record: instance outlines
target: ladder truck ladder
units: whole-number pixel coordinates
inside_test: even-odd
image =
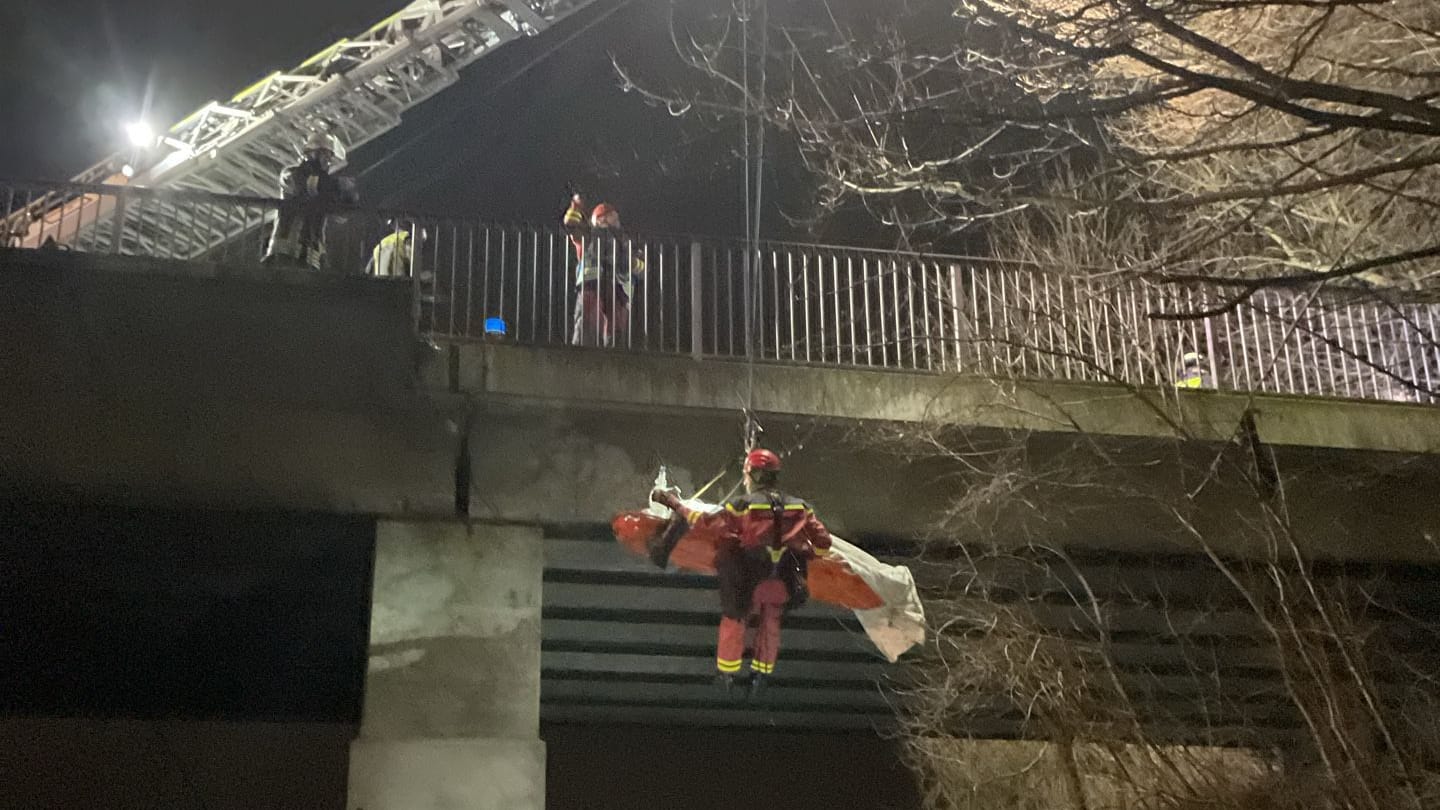
[[[223,102],[212,101],[174,125],[128,165],[120,152],[72,178],[75,184],[130,186],[273,198],[281,170],[297,160],[297,146],[312,132],[329,132],[352,150],[400,125],[402,114],[456,82],[460,70],[512,39],[536,34],[597,0],[414,0],[397,12],[353,37],[343,38],[289,70],[270,74]],[[152,199],[136,210],[127,210],[125,195],[79,191],[40,199],[17,214],[29,221],[8,223],[22,246],[36,247],[48,239],[80,249],[194,258],[265,223],[274,212],[264,207],[180,204]]]

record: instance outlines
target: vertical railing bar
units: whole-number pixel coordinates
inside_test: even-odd
[[[870,317],[870,257],[863,255],[860,259],[860,278],[865,282],[864,294],[861,298],[865,307],[865,365],[870,366],[876,365],[876,356],[874,356],[874,334],[871,330]]]
[[[727,297],[727,321],[729,336],[729,352],[731,356],[735,356],[735,310],[733,252],[733,247],[730,252],[731,264],[727,277],[728,292]]]
[[[1236,316],[1237,329],[1239,336],[1245,382],[1244,391],[1255,391],[1255,384],[1252,378],[1252,368],[1250,356],[1250,341],[1246,334],[1244,320],[1244,314],[1247,304],[1241,304],[1235,308],[1234,312]],[[1253,309],[1251,318],[1253,327]]]
[[[906,307],[908,311],[909,338],[911,359],[911,368],[919,369],[916,329],[914,292],[915,278],[914,266],[908,258],[905,263],[904,275],[906,294]]]
[[[1005,357],[1004,372],[1005,376],[1014,376],[1015,371],[1012,353],[1011,316],[1006,279],[1007,272],[1003,267],[994,271],[1000,278],[999,295],[1002,341]]]
[[[1329,298],[1319,298],[1320,305],[1319,318],[1320,322],[1319,333],[1323,338],[1321,343],[1325,350],[1325,381],[1318,391],[1324,393],[1328,392],[1332,396],[1338,396],[1341,391],[1341,378],[1345,378],[1342,372],[1340,377],[1335,374],[1335,348],[1329,335],[1329,327],[1325,323],[1325,313],[1332,307]]]
[[[1035,271],[1031,269],[1018,271],[1028,283],[1028,303],[1024,311],[1026,314],[1027,338],[1022,350],[1028,349],[1028,356],[1033,359],[1033,376],[1044,379],[1045,375],[1038,336],[1040,309],[1038,294],[1035,284]],[[1030,372],[1030,363],[1022,352],[1022,368],[1028,376]],[[1017,298],[1023,299],[1024,295],[1017,282]]]
[[[1338,355],[1339,365],[1339,379],[1343,382],[1344,396],[1353,396],[1353,384],[1347,361],[1347,352],[1342,338],[1343,334],[1343,326],[1339,309],[1337,305],[1329,310],[1334,323],[1333,340],[1326,343],[1332,345]]]
[[[1436,327],[1435,312],[1440,306],[1430,304],[1424,306],[1427,321],[1430,328],[1429,335],[1429,346],[1421,345],[1420,359],[1425,376],[1427,389],[1430,393],[1428,398],[1432,401],[1437,400],[1436,387],[1436,378],[1440,376],[1440,331]],[[1427,347],[1434,356],[1433,370],[1430,359],[1426,359]],[[1419,305],[1416,305],[1415,324],[1420,324]],[[1421,339],[1425,340],[1425,335],[1421,334]]]
[[[819,345],[818,362],[822,363],[826,362],[826,326],[825,291],[823,267],[823,261],[817,253],[816,257],[815,270],[817,295],[816,300],[818,315],[818,325]]]
[[[787,316],[789,327],[789,351],[791,361],[795,360],[797,347],[795,305],[796,297],[794,277],[794,260],[793,252],[786,250],[787,263],[787,289],[786,293],[787,311]]]
[[[888,338],[888,331],[886,315],[889,311],[886,304],[885,285],[886,278],[885,263],[883,259],[876,257],[875,262],[875,309],[874,316],[876,333],[871,335],[869,339],[871,343],[878,347],[880,356],[877,361],[877,366],[883,368],[889,367]]]
[[[1285,302],[1278,293],[1276,293],[1274,307],[1275,317],[1281,330],[1281,352],[1284,359],[1287,387],[1285,393],[1292,394],[1299,394],[1294,379],[1294,363],[1290,349],[1289,338],[1292,331],[1289,327],[1290,318],[1285,313]]]
[[[860,347],[855,341],[855,290],[855,256],[850,254],[845,254],[845,310],[851,316],[844,320],[850,321],[850,365],[855,366],[860,365]]]
[[[1325,369],[1320,360],[1320,343],[1324,333],[1323,327],[1317,331],[1315,327],[1315,312],[1323,306],[1323,302],[1317,297],[1306,298],[1304,312],[1305,324],[1303,329],[1296,328],[1297,339],[1301,341],[1300,362],[1302,366],[1301,373],[1314,378],[1315,385],[1314,392],[1316,396],[1326,396]],[[1305,347],[1310,349],[1310,360],[1305,359]]]
[[[1037,269],[1031,272],[1039,275],[1040,283],[1037,293],[1032,277],[1032,295],[1036,296],[1037,316],[1044,320],[1044,335],[1042,356],[1048,361],[1048,379],[1059,379],[1061,375],[1060,368],[1061,358],[1057,349],[1057,330],[1050,286],[1050,275]],[[1040,343],[1037,333],[1037,344]]]
[[[1358,306],[1361,314],[1361,330],[1366,359],[1369,364],[1367,368],[1375,398],[1379,400],[1389,399],[1381,391],[1381,384],[1384,374],[1381,369],[1385,367],[1383,353],[1379,362],[1375,360],[1374,348],[1375,342],[1372,338],[1371,332],[1372,322],[1364,316],[1365,308],[1363,304]],[[1390,384],[1386,382],[1386,389]],[[1378,331],[1375,337],[1379,338]]]
[[[811,344],[815,340],[809,329],[809,308],[811,308],[811,294],[809,294],[809,254],[801,254],[801,294],[805,302],[805,329],[800,333],[805,342],[805,362],[808,363],[811,355]]]
[[[666,352],[667,330],[665,326],[667,319],[666,277],[670,274],[669,284],[676,301],[675,310],[670,319],[675,328],[675,353],[681,352],[680,333],[680,284],[682,277],[680,273],[678,244],[664,242],[656,243],[657,251],[650,251],[651,241],[642,241],[640,248],[640,260],[646,271],[637,277],[634,273],[634,261],[631,266],[631,295],[626,314],[630,321],[629,342],[634,345],[633,335],[638,311],[639,324],[643,333],[640,345],[644,351],[652,350],[651,335],[655,337],[653,351]],[[640,299],[637,305],[635,292],[638,287]],[[667,253],[667,246],[676,249],[673,254]]]
[[[838,254],[830,253],[831,267],[831,287],[833,292],[834,304],[832,310],[833,316],[832,320],[836,331],[834,344],[836,349],[835,363],[844,364],[839,287],[840,283],[838,267]]]
[[[543,342],[538,339],[538,303],[540,288],[539,278],[540,268],[540,260],[539,231],[531,227],[531,264],[530,281],[531,291],[530,340],[532,344]]]
[[[1224,330],[1224,341],[1225,353],[1227,360],[1226,367],[1229,390],[1235,390],[1239,388],[1235,359],[1235,350],[1231,318],[1232,314],[1237,310],[1233,309],[1222,314],[1222,322]],[[1220,387],[1217,379],[1217,387]]]
[[[942,281],[938,261],[928,261],[922,258],[919,261],[921,272],[922,329],[924,336],[924,350],[926,357],[926,366],[931,372],[938,370],[943,371],[949,368],[948,343],[946,332],[946,323],[940,312],[940,303],[942,299],[941,286]],[[933,305],[931,290],[933,289]]]
[[[782,287],[782,276],[780,269],[782,252],[789,264],[789,249],[772,248],[768,270],[771,295],[771,323],[768,331],[771,337],[770,352],[765,358],[778,361],[782,360],[784,341],[787,329],[783,325],[787,317],[786,313],[790,304]]]
[[[947,263],[946,267],[948,271],[950,292],[951,290],[950,315],[953,341],[952,350],[955,360],[955,371],[960,372],[965,371],[965,357],[962,353],[963,343],[961,302],[958,275],[961,270],[959,265],[952,263]]]
[[[991,373],[996,374],[1000,372],[1000,351],[994,324],[995,308],[991,272],[989,265],[978,269],[984,272],[984,300],[986,304],[986,338],[976,343],[984,348],[989,356]],[[974,272],[977,268],[972,268],[972,285],[975,293],[972,297],[972,306],[976,311],[976,325],[979,326],[978,303],[980,299],[980,273]]]
[[[1410,324],[1416,322],[1414,318],[1407,315],[1403,304],[1391,304],[1395,315],[1392,321],[1395,325],[1393,330],[1397,340],[1403,344],[1407,360],[1408,372],[1408,379],[1418,387],[1421,383],[1421,369],[1416,365],[1413,347],[1409,336]],[[1421,391],[1414,391],[1409,394],[1417,401],[1424,402],[1424,396]]]
[[[1127,286],[1129,298],[1130,320],[1133,332],[1132,342],[1135,362],[1133,383],[1142,385],[1146,383],[1146,368],[1144,350],[1144,345],[1141,340],[1142,326],[1146,321],[1140,306],[1140,296],[1143,283],[1137,280],[1132,280]]]

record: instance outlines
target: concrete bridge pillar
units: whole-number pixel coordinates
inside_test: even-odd
[[[381,522],[377,528],[370,647],[361,731],[351,748],[348,807],[352,810],[540,810],[544,807],[545,746],[538,737],[543,556],[541,535],[537,528],[446,522]]]

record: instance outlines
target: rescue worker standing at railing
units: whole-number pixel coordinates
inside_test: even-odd
[[[1197,352],[1190,351],[1184,353],[1181,358],[1175,384],[1177,388],[1189,388],[1194,389],[1210,387],[1208,376],[1204,369],[1204,356]]]
[[[335,136],[324,133],[312,133],[300,147],[301,162],[282,170],[280,177],[281,201],[268,249],[263,261],[266,265],[321,270],[324,258],[326,220],[335,207],[358,204],[358,194],[353,178],[338,176],[332,173],[345,166],[345,149]]]
[[[631,255],[631,248],[623,242],[618,211],[606,202],[596,205],[586,225],[581,195],[575,194],[562,220],[576,251],[576,298],[571,341],[573,345],[610,346],[629,344],[629,308],[635,277],[643,274],[646,266],[640,257]]]
[[[436,298],[435,273],[418,265],[417,256],[423,256],[423,249],[429,234],[427,229],[407,220],[392,219],[387,222],[387,233],[375,246],[365,268],[365,273],[379,278],[413,278],[413,288],[417,299],[415,303],[417,323],[423,332],[432,328]]]
[[[768,449],[754,449],[746,455],[743,470],[746,494],[727,500],[722,511],[709,514],[688,509],[673,491],[656,489],[650,498],[670,508],[693,524],[713,520],[720,522],[725,535],[715,557],[722,609],[717,646],[717,681],[729,692],[742,666],[747,625],[756,623],[751,662],[750,696],[758,695],[774,672],[779,650],[783,612],[804,603],[808,592],[806,581],[809,559],[830,554],[832,542],[829,532],[806,502],[777,490],[781,459]]]

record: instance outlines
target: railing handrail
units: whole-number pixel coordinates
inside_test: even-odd
[[[950,264],[1010,267],[1016,270],[1054,276],[1083,278],[1094,281],[1111,277],[1128,281],[1138,279],[1179,289],[1232,289],[1241,279],[1217,279],[1213,282],[1168,280],[1156,277],[1157,271],[1137,271],[1129,267],[1068,264],[1064,267],[1045,265],[1035,260],[918,250],[893,249],[862,245],[813,242],[789,239],[762,240],[757,249],[761,252],[782,248],[857,254]],[[29,187],[63,195],[125,195],[183,201],[274,208],[282,204],[280,198],[216,193],[200,190],[42,180],[22,180],[0,177],[0,187]],[[337,205],[332,209],[336,214],[363,213],[382,219],[429,221],[483,228],[511,228],[550,232],[565,230],[559,223],[506,222],[463,213],[443,213],[412,208],[384,208],[362,205]],[[690,233],[624,230],[619,237],[637,242],[666,241],[696,242],[707,248],[745,249],[743,238]],[[1329,285],[1327,293],[1404,303],[1435,303],[1436,295],[1396,288],[1377,290],[1361,286]],[[1096,273],[1074,273],[1077,269]]]

